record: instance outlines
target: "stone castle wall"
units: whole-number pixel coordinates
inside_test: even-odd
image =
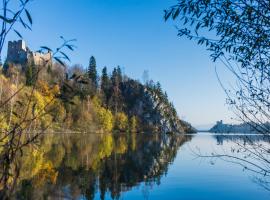
[[[45,53],[33,52],[29,55],[31,55],[31,59],[33,60],[34,65],[42,66],[43,65],[51,65],[52,63],[52,56],[51,52]]]
[[[32,52],[27,46],[25,42],[26,41],[20,40],[16,41],[10,41],[8,42],[7,61],[15,64],[20,64],[24,66],[25,65],[29,62],[33,62],[35,66],[36,65],[40,66],[45,65],[51,65],[52,63],[52,56],[51,52],[45,53],[36,52]]]

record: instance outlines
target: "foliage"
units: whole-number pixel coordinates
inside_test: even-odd
[[[93,85],[94,89],[96,90],[98,86],[98,77],[96,67],[96,61],[94,57],[92,55],[90,58],[88,70],[88,76],[90,80],[92,85]]]
[[[64,133],[62,134],[45,134],[37,139],[39,146],[38,150],[33,144],[23,149],[23,155],[18,157],[17,163],[20,163],[20,176],[18,179],[18,184],[14,189],[16,198],[33,199],[40,199],[53,197],[60,198],[62,189],[67,184],[72,191],[69,198],[76,199],[87,193],[94,198],[99,186],[102,194],[106,190],[114,196],[127,189],[119,186],[122,184],[126,184],[132,187],[143,181],[158,181],[161,176],[165,174],[170,163],[174,158],[179,147],[186,139],[183,137],[166,137],[166,142],[164,142],[164,136],[158,134],[154,135],[122,134],[83,134],[85,133],[71,134]],[[15,168],[14,166],[12,173],[14,176]],[[93,191],[90,186],[94,187]]]
[[[36,71],[37,67],[37,66],[32,65],[34,64],[28,64],[26,67],[25,73],[26,83],[24,83],[28,86],[30,86],[34,85],[37,78],[36,76],[37,70]]]
[[[219,60],[226,66],[236,79],[237,83],[231,88],[227,88],[220,82],[228,97],[227,101],[239,119],[243,122],[249,123],[255,129],[264,134],[269,134],[269,129],[266,125],[270,118],[269,108],[270,102],[269,88],[270,84],[269,69],[270,65],[269,42],[270,35],[268,31],[270,26],[269,7],[269,2],[265,0],[250,0],[244,1],[222,0],[178,0],[178,3],[165,11],[165,20],[171,19],[179,21],[178,36],[185,36],[190,39],[198,42],[199,45],[203,45],[210,51],[213,61]]]
[[[15,26],[17,25],[18,26],[19,25],[25,29],[31,30],[31,28],[33,21],[30,13],[27,8],[30,2],[29,0],[23,0],[17,1],[17,7],[13,9],[13,6],[9,0],[3,0],[1,7],[1,11],[0,18],[2,26],[1,28],[0,43],[0,55],[2,55],[2,49],[5,42],[6,38],[10,31],[14,31],[18,36],[18,37],[22,38],[22,37],[21,33],[17,30],[14,28],[19,28]],[[0,59],[1,61],[1,56]]]
[[[107,67],[105,67],[102,69],[101,82],[101,91],[103,95],[103,105],[108,105],[108,103],[110,95],[111,82],[107,72]]]
[[[79,169],[81,166],[77,159],[78,154],[82,155],[91,150],[100,152],[94,157],[90,159],[87,154],[87,166],[92,170],[97,170],[101,164],[102,160],[110,156],[113,150],[117,154],[124,154],[128,149],[130,142],[133,150],[138,146],[134,143],[134,135],[131,142],[125,137],[114,143],[111,134],[114,130],[136,132],[145,128],[152,128],[158,130],[162,123],[169,116],[164,116],[160,110],[156,109],[156,104],[168,103],[166,94],[164,95],[160,85],[157,89],[153,89],[153,94],[149,91],[148,86],[127,77],[123,78],[120,66],[115,69],[110,77],[104,67],[100,86],[94,91],[89,90],[89,78],[81,66],[77,65],[72,68],[71,73],[66,70],[60,70],[60,64],[59,64],[53,64],[51,69],[44,71],[41,75],[40,70],[47,68],[44,66],[34,66],[36,72],[30,71],[26,72],[17,65],[9,63],[4,73],[0,72],[0,135],[1,139],[0,160],[3,164],[0,169],[1,173],[0,181],[7,188],[18,180],[16,176],[11,176],[11,172],[19,176],[19,172],[13,170],[18,169],[17,164],[18,162],[17,157],[25,146],[29,146],[34,147],[27,152],[28,160],[22,168],[26,173],[24,176],[29,176],[33,178],[30,184],[34,184],[35,188],[50,184],[55,184],[58,176],[57,167],[64,163],[72,169]],[[93,145],[89,145],[86,140],[84,145],[87,150],[80,152],[71,148],[73,144],[68,143],[64,143],[58,146],[57,140],[54,142],[49,140],[43,141],[44,145],[44,149],[36,148],[36,143],[45,131],[57,131],[67,129],[73,131],[83,131],[105,133],[100,135],[99,140],[95,142],[101,145],[96,149]],[[52,155],[47,151],[50,149],[58,154],[53,158],[48,158]],[[163,97],[163,102],[158,98],[157,100],[152,97],[157,93]],[[70,154],[69,159],[62,158],[65,151]],[[77,150],[81,144],[76,144]],[[5,187],[3,191],[9,191]],[[169,108],[173,109],[173,105]]]
[[[94,97],[93,100],[94,109],[97,117],[98,123],[100,124],[101,128],[108,132],[110,132],[113,128],[114,120],[113,115],[111,111],[101,106],[101,104],[100,100],[96,97]]]
[[[132,116],[130,120],[130,131],[132,132],[136,132],[138,127],[137,128],[138,124],[138,121],[136,117],[137,116]]]
[[[127,131],[128,129],[128,119],[127,115],[123,112],[119,112],[115,114],[115,129],[118,130],[123,131]]]
[[[238,118],[242,123],[254,132],[261,133],[269,141],[270,131],[269,125],[270,117],[270,75],[269,71],[270,67],[270,58],[269,43],[270,35],[269,31],[270,26],[269,5],[269,1],[265,0],[242,0],[238,1],[230,0],[178,0],[178,3],[165,11],[165,20],[171,19],[178,20],[180,27],[178,30],[178,36],[186,36],[188,39],[196,41],[200,45],[204,46],[210,51],[213,61],[220,61],[232,74],[235,78],[236,82],[230,89],[222,83],[218,73],[217,74],[219,81],[227,96],[227,102]],[[233,156],[229,154],[221,154],[215,153],[207,157],[220,158],[238,164],[258,175],[257,181],[263,187],[269,190],[269,143],[262,144],[255,141],[250,145],[246,145],[236,142],[239,149],[232,152],[249,152],[242,156]]]
[[[114,130],[136,132],[145,128],[150,128],[153,130],[161,130],[163,118],[167,120],[170,125],[169,129],[176,131],[181,129],[174,124],[178,121],[177,114],[172,104],[168,101],[166,93],[163,92],[159,83],[144,85],[137,81],[130,79],[123,80],[122,73],[120,67],[114,68],[112,75],[108,75],[106,66],[103,70],[101,80],[100,89],[91,94],[88,90],[88,83],[86,73],[80,65],[74,65],[69,72],[70,77],[61,81],[55,82],[50,80],[55,78],[52,73],[47,73],[46,78],[38,78],[35,82],[28,86],[23,80],[26,75],[23,71],[18,70],[13,77],[6,77],[2,75],[2,90],[8,97],[19,88],[22,87],[21,91],[13,101],[3,108],[5,115],[3,113],[2,128],[7,128],[18,123],[23,116],[28,120],[33,120],[27,131],[39,130],[46,127],[51,127],[51,129],[59,129],[64,128],[76,130],[86,130],[95,132],[101,130],[107,132]],[[5,101],[5,99],[2,94],[2,100]],[[58,71],[60,74],[65,72]],[[52,70],[56,70],[53,66]],[[29,108],[27,112],[26,108]]]
[[[122,75],[120,67],[116,68],[114,68],[112,73],[111,80],[112,86],[110,90],[110,96],[108,105],[111,110],[115,113],[120,112],[123,108],[122,100],[122,96],[120,88],[120,85],[122,81]]]

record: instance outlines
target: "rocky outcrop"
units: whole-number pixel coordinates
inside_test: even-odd
[[[144,85],[135,80],[131,80],[131,79],[124,82],[121,86],[121,91],[124,101],[126,105],[125,112],[132,116],[137,116],[141,123],[144,130],[155,131],[166,133],[172,132],[185,133],[193,133],[197,131],[188,123],[182,120],[178,117],[176,110],[171,102],[169,102],[167,95],[161,90],[160,86],[155,84],[151,83]]]

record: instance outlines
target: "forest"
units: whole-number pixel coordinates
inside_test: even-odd
[[[76,131],[99,132],[103,133],[116,131],[121,132],[161,132],[165,133],[174,132],[182,133],[195,131],[189,123],[179,119],[175,108],[168,98],[167,94],[163,91],[160,83],[150,80],[146,80],[144,84],[123,74],[119,66],[114,68],[112,72],[108,72],[107,67],[103,67],[101,75],[98,74],[96,61],[95,57],[91,56],[89,62],[89,66],[85,68],[81,65],[77,64],[69,67],[64,67],[60,63],[56,62],[51,65],[36,66],[30,61],[25,65],[10,63],[6,63],[1,67],[0,80],[0,96],[1,108],[1,118],[0,127],[3,132],[7,132],[18,124],[22,118],[29,121],[26,125],[20,124],[21,128],[26,130],[28,133],[42,130],[61,131]]]

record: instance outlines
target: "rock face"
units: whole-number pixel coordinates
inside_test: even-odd
[[[124,111],[131,116],[137,116],[141,123],[144,130],[164,132],[165,133],[173,132],[184,133],[192,133],[196,131],[190,124],[184,121],[180,120],[174,107],[172,103],[168,99],[167,95],[161,90],[160,86],[155,84],[151,83],[144,85],[134,80],[131,79],[124,82],[120,87],[124,102],[126,106]]]
[[[209,132],[216,133],[259,133],[264,131],[260,128],[260,126],[253,123],[245,123],[233,125],[231,124],[224,124],[222,120],[221,121],[217,121],[216,125],[213,126],[209,131]],[[269,127],[270,129],[270,124],[265,124],[262,126],[267,127]]]

